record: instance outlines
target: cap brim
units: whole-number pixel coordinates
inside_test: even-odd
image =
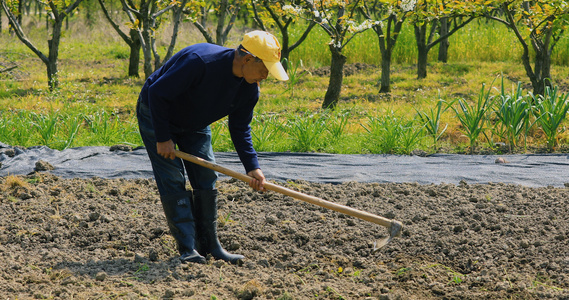
[[[274,77],[279,80],[285,81],[289,79],[287,72],[284,69],[281,63],[277,61],[278,62],[269,62],[263,61],[270,74]]]

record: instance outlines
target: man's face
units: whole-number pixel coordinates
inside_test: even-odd
[[[267,78],[269,73],[263,62],[256,59],[252,55],[248,55],[243,66],[243,76],[245,80],[249,83],[258,83]]]

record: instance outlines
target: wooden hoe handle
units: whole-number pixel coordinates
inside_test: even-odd
[[[400,223],[396,221],[392,220],[366,212],[342,205],[327,201],[317,197],[307,195],[269,182],[266,182],[264,186],[266,189],[286,195],[294,198],[345,214],[367,221],[389,228],[396,223],[398,226],[397,232],[400,230]],[[234,171],[192,155],[175,149],[176,156],[180,158],[221,173],[243,181],[249,183],[253,178],[245,174]]]

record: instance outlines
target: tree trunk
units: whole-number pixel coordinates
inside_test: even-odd
[[[144,62],[143,66],[145,75],[145,79],[149,77],[153,73],[152,56],[152,43],[150,33],[152,29],[150,17],[151,13],[151,8],[149,7],[150,3],[144,6],[141,6],[140,10],[142,17],[142,37],[143,41],[141,41],[142,45],[143,52]]]
[[[329,109],[334,109],[339,101],[339,97],[341,92],[343,80],[343,68],[347,59],[335,45],[329,45],[332,54],[331,63],[331,70],[329,84],[322,106],[322,108]]]
[[[22,24],[23,16],[23,4],[24,0],[19,0],[18,3],[18,13],[17,18],[18,24]]]
[[[130,37],[132,41],[129,45],[130,49],[129,63],[128,72],[128,77],[139,77],[139,67],[140,57],[141,43],[137,31],[134,29],[130,29]]]
[[[449,44],[448,38],[444,38],[440,43],[439,46],[438,61],[445,63],[447,63],[448,59],[448,54]],[[448,34],[449,30],[449,22],[448,18],[442,18],[440,21],[440,27],[439,36],[443,36]]]
[[[289,51],[289,39],[288,28],[284,27],[281,31],[282,35],[281,56],[281,61],[285,60],[285,58],[288,62],[290,52]],[[283,66],[288,72],[288,64],[283,64]]]
[[[530,79],[532,83],[533,91],[534,95],[544,95],[546,87],[552,87],[551,78],[551,74],[550,70],[551,68],[551,53],[547,50],[539,49],[541,50],[536,49],[535,60],[535,65],[534,72],[530,74],[530,73],[527,74]],[[524,65],[531,63],[528,56],[527,58],[523,58]]]
[[[3,31],[3,27],[2,12],[4,10],[0,9],[0,35],[1,37]]]
[[[221,0],[220,3],[219,12],[217,18],[218,16],[218,21],[216,29],[216,44],[222,46],[223,46],[225,42],[227,37],[223,35],[224,31],[224,27],[228,4],[228,0]]]
[[[391,51],[385,51],[385,53],[382,53],[381,70],[382,68],[380,89],[379,92],[382,93],[389,93],[390,91],[390,77],[391,55],[392,55]]]
[[[145,79],[149,77],[153,72],[152,59],[152,54],[150,49],[147,48],[149,47],[141,47],[143,48],[144,58],[144,62],[143,66],[145,75]]]
[[[418,51],[417,70],[417,79],[423,79],[427,77],[427,70],[428,52],[428,48],[426,38],[427,25],[426,23],[420,26],[415,25],[415,35],[417,46]]]
[[[54,21],[52,35],[52,39],[48,40],[49,51],[47,65],[48,84],[51,91],[57,89],[59,84],[58,79],[58,54],[61,35],[61,31],[63,20],[59,19]]]

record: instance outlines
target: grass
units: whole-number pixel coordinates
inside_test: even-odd
[[[312,31],[307,41],[291,54],[292,82],[283,83],[270,78],[261,84],[261,97],[252,123],[254,143],[258,151],[291,151],[341,153],[384,153],[407,154],[414,150],[460,152],[469,147],[471,151],[486,141],[490,147],[495,142],[514,143],[523,137],[533,148],[546,147],[551,151],[558,150],[555,145],[567,144],[569,138],[564,129],[569,124],[564,115],[569,84],[568,40],[564,38],[554,52],[552,74],[557,91],[551,93],[558,108],[551,115],[548,128],[532,115],[533,129],[525,131],[514,124],[516,131],[502,136],[492,127],[479,131],[474,126],[494,113],[495,106],[483,112],[476,105],[480,99],[499,97],[502,88],[493,84],[502,75],[506,85],[521,85],[515,92],[527,96],[531,86],[519,61],[520,50],[513,35],[499,24],[480,22],[471,24],[451,38],[450,60],[447,64],[436,62],[436,47],[431,50],[427,79],[416,80],[416,51],[411,27],[405,27],[395,50],[392,71],[392,93],[378,95],[380,70],[376,67],[345,78],[340,103],[335,111],[320,110],[329,77],[313,75],[315,69],[329,64],[330,56],[327,46],[327,37],[319,28]],[[128,48],[103,19],[97,21],[100,26],[86,27],[81,19],[75,19],[64,34],[60,51],[60,88],[54,92],[48,92],[44,64],[14,36],[2,31],[3,48],[0,52],[0,63],[19,65],[13,72],[0,76],[0,142],[16,146],[46,145],[57,150],[82,146],[125,144],[141,146],[135,113],[135,104],[144,80],[126,77],[128,62]],[[369,31],[358,36],[345,50],[349,63],[360,62],[379,66],[377,38],[373,32]],[[224,118],[212,126],[214,151],[233,151],[233,146],[227,131],[227,122]],[[196,29],[186,22],[180,32],[177,49],[203,40]],[[46,33],[42,22],[35,23],[28,20],[27,28],[31,28],[30,37],[37,46],[45,44]],[[164,26],[158,36],[158,51],[164,51],[169,27]],[[243,29],[235,29],[226,47],[236,47]],[[536,99],[540,116],[545,114],[551,103]],[[464,123],[457,118],[462,110],[474,118]],[[442,109],[442,101],[452,104],[453,109]],[[479,90],[486,85],[485,92]],[[517,147],[514,151],[525,151]]]

